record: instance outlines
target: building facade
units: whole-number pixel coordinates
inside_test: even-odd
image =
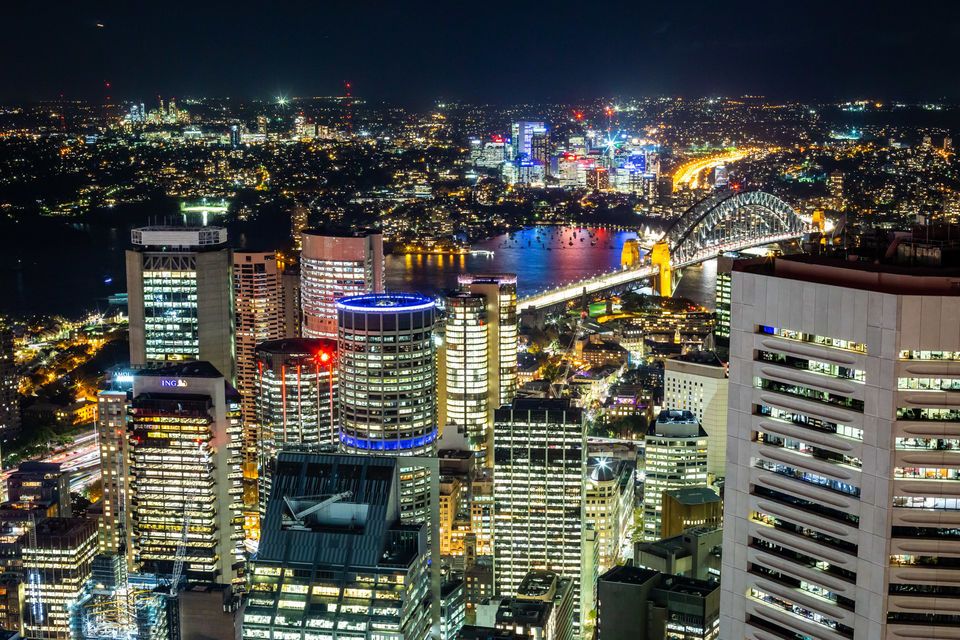
[[[707,472],[711,479],[721,478],[725,475],[727,431],[728,373],[726,364],[712,351],[694,351],[664,361],[664,407],[692,412],[708,435],[708,451]]]
[[[604,571],[615,565],[621,556],[621,547],[628,542],[628,533],[633,526],[634,506],[634,464],[602,456],[588,459],[588,470],[585,482],[585,522],[592,526],[597,535],[599,560],[599,571]]]
[[[234,252],[233,257],[233,274],[235,317],[236,367],[236,387],[242,397],[242,416],[245,432],[245,441],[254,438],[251,432],[255,429],[254,418],[254,396],[257,371],[255,355],[256,346],[261,343],[285,337],[284,312],[284,295],[281,273],[275,252]]]
[[[653,570],[627,566],[618,566],[599,577],[598,592],[597,640],[715,640],[732,637],[719,634],[720,602],[720,586],[715,582],[659,573]]]
[[[70,618],[71,609],[80,598],[92,571],[92,560],[97,551],[97,524],[91,519],[54,517],[38,522],[34,531],[24,537],[22,550],[25,587],[23,626],[26,637],[42,640],[71,640]]]
[[[270,493],[270,476],[278,452],[288,447],[316,451],[323,445],[336,446],[339,441],[337,427],[337,402],[336,341],[323,339],[290,338],[261,343],[256,350],[255,421],[257,432],[252,451],[257,477],[259,511],[261,519],[265,514],[266,501]]]
[[[678,535],[688,528],[695,527],[718,528],[722,526],[722,501],[719,495],[713,490],[707,487],[697,486],[693,486],[664,491],[662,497],[661,537],[669,537]]]
[[[96,424],[97,440],[99,444],[102,487],[102,516],[99,520],[99,537],[100,553],[118,553],[127,544],[126,537],[129,532],[128,511],[129,484],[127,420],[130,403],[130,397],[127,391],[106,389],[98,393],[98,416]]]
[[[515,596],[523,579],[532,568],[549,570],[574,580],[576,620],[579,626],[581,604],[593,596],[585,597],[583,591],[593,591],[595,575],[582,575],[584,563],[584,477],[586,470],[586,437],[581,410],[570,405],[569,401],[517,398],[512,405],[498,409],[495,415],[494,535],[495,575],[497,593],[504,596]]]
[[[449,311],[445,340],[445,358],[443,363],[446,400],[441,407],[441,425],[453,424],[465,430],[473,448],[488,466],[492,463],[493,441],[492,427],[495,409],[510,403],[516,394],[517,382],[518,325],[516,282],[516,274],[502,273],[498,274],[462,274],[457,278],[461,292],[447,301]]]
[[[766,638],[772,634],[836,639],[960,637],[960,597],[954,585],[959,519],[957,495],[960,479],[958,427],[960,420],[960,273],[955,262],[912,267],[913,259],[883,264],[801,256],[739,263],[734,268],[732,310],[729,462],[725,487],[722,637]],[[897,248],[897,256],[922,248],[905,238]]]
[[[383,291],[384,259],[382,235],[375,233],[363,233],[350,236],[328,235],[320,231],[307,230],[302,233],[302,249],[300,259],[300,296],[303,319],[302,336],[312,338],[328,338],[333,339],[337,337],[337,318],[336,301],[343,297]]]
[[[728,340],[730,336],[731,285],[732,269],[734,258],[727,256],[717,257],[715,305],[716,311],[716,320],[715,335],[719,338]]]
[[[128,506],[132,544],[128,551],[131,566],[148,573],[172,574],[179,548],[183,544],[183,575],[191,582],[230,585],[236,577],[235,565],[243,536],[243,513],[240,396],[213,366],[205,362],[194,362],[140,371],[135,375],[128,432],[130,453],[129,476],[130,502]]]
[[[485,461],[488,455],[487,438],[491,424],[488,420],[490,391],[488,342],[491,328],[487,318],[485,299],[483,295],[459,292],[446,298],[447,315],[445,325],[442,374],[444,384],[442,393],[441,424],[444,428],[457,428],[466,434],[471,450]]]
[[[433,590],[426,526],[400,523],[400,497],[395,458],[282,452],[279,458],[258,552],[249,569],[249,596],[242,620],[242,639],[253,640],[294,634],[299,638],[387,638],[399,640],[421,640],[430,637],[431,626],[440,624],[440,588]]]
[[[338,346],[337,366],[339,386],[340,447],[343,452],[406,457],[434,456],[438,434],[436,400],[435,346],[432,335],[436,311],[434,302],[423,295],[398,294],[373,294],[343,298],[337,302]],[[401,514],[405,521],[422,522],[428,519],[432,508],[429,497],[431,482],[438,482],[425,467],[414,465],[409,467],[402,466]]]
[[[664,491],[691,486],[705,486],[707,482],[707,435],[692,412],[666,409],[661,411],[656,421],[650,427],[644,438],[645,453],[644,458],[644,481],[642,538],[646,541],[654,541],[661,538],[662,499]]]
[[[129,314],[130,360],[133,366],[194,360],[208,361],[232,383],[235,373],[232,260],[225,229],[217,227],[156,227],[133,228],[131,235],[133,248],[126,252],[126,268]]]

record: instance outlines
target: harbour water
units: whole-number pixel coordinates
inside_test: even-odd
[[[624,242],[637,238],[636,232],[601,228],[551,227],[535,227],[495,237],[474,245],[475,249],[492,251],[494,255],[391,255],[386,258],[386,288],[390,290],[413,291],[434,295],[456,288],[458,273],[508,272],[518,274],[518,295],[522,297],[619,268]],[[676,293],[713,309],[716,277],[716,261],[710,261],[699,267],[686,269]]]
[[[604,228],[534,227],[497,236],[475,244],[474,248],[494,252],[468,255],[391,255],[386,257],[386,286],[388,290],[414,291],[434,296],[456,287],[458,273],[506,272],[517,273],[519,295],[523,296],[619,268],[623,243],[637,237],[635,232]],[[124,250],[129,246],[129,230],[125,228],[44,223],[40,229],[25,235],[35,239],[40,236],[48,243],[49,253],[28,252],[28,238],[13,243],[0,257],[0,312],[17,315],[58,314],[75,317],[91,310],[107,310],[107,296],[125,291]],[[715,262],[685,271],[677,293],[712,307],[715,282]],[[240,232],[234,237],[238,246],[250,246],[254,239],[263,241],[259,245],[276,246],[283,238],[270,238],[272,245],[259,232],[255,238]]]

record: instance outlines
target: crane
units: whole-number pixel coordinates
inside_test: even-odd
[[[351,491],[346,491],[325,497],[323,495],[307,496],[303,496],[292,498],[284,496],[283,499],[290,513],[290,517],[284,516],[282,520],[282,525],[290,529],[297,530],[310,530],[305,521],[306,517],[344,499],[349,498],[353,495]],[[317,499],[315,498],[324,498],[301,512],[296,511],[299,507],[298,502],[305,500]]]
[[[169,594],[171,597],[175,597],[183,571],[184,557],[185,559],[189,528],[191,517],[188,508],[188,503],[185,493],[183,495],[183,524],[180,539],[175,554],[173,571],[171,577],[171,582]],[[197,450],[200,455],[204,454],[203,441],[197,441]]]
[[[169,594],[171,597],[176,596],[178,587],[182,574],[185,555],[188,532],[190,521],[190,515],[186,508],[186,503],[184,506],[184,521],[179,542],[176,550]]]

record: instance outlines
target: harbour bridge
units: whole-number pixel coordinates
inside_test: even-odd
[[[724,190],[710,195],[694,204],[676,219],[664,235],[652,248],[648,259],[602,275],[571,283],[523,298],[518,303],[518,310],[527,317],[536,317],[565,306],[570,301],[603,293],[621,291],[654,276],[661,296],[671,296],[684,268],[715,258],[721,254],[796,239],[812,230],[788,204],[776,196],[762,191],[739,192]]]

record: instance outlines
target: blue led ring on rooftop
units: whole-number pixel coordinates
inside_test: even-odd
[[[435,300],[423,295],[410,293],[374,293],[344,297],[336,301],[336,307],[342,310],[366,313],[375,312],[392,313],[435,309]]]

